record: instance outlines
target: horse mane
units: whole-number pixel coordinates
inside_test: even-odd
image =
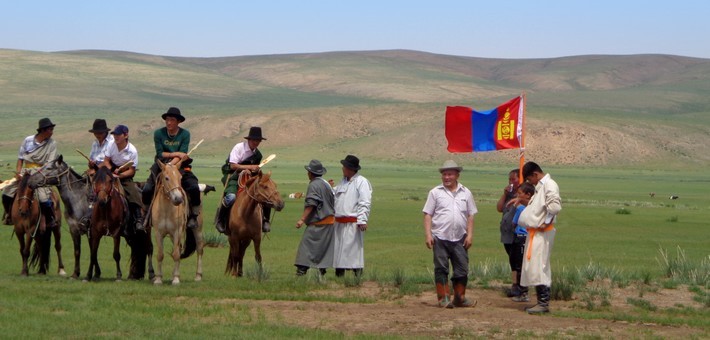
[[[19,185],[18,183],[17,191],[23,192],[23,191],[27,189],[30,176],[27,174],[25,174],[21,176],[21,179]]]
[[[94,177],[94,181],[97,182],[102,182],[107,180],[107,177],[111,176],[111,171],[109,168],[105,167],[100,167],[96,173]]]

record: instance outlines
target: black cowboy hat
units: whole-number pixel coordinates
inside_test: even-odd
[[[162,119],[164,120],[168,117],[175,117],[178,121],[180,123],[185,121],[185,117],[180,112],[179,108],[174,107],[170,107],[166,113],[162,114]]]
[[[49,118],[43,118],[39,120],[37,131],[39,132],[44,129],[56,126],[56,124],[53,124]]]
[[[102,119],[96,119],[93,124],[93,128],[87,131],[93,133],[102,132],[109,132],[110,130],[107,126],[106,120]]]
[[[327,171],[320,161],[314,159],[312,160],[311,160],[309,164],[303,167],[306,169],[306,170],[315,175],[321,176],[325,174]]]
[[[243,138],[246,138],[244,139],[261,140],[265,140],[267,139],[262,136],[262,132],[261,127],[251,127],[249,131],[249,135]]]
[[[356,156],[352,155],[347,155],[344,160],[340,161],[342,165],[350,169],[355,170],[360,170],[361,168],[359,165],[359,160]]]

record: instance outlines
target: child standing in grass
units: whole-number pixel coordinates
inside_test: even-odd
[[[518,293],[512,297],[512,301],[521,302],[525,302],[529,301],[528,294],[528,287],[519,285],[521,278],[521,269],[523,261],[524,248],[528,234],[526,228],[518,224],[519,217],[528,204],[531,198],[535,193],[535,189],[532,184],[525,182],[520,185],[517,190],[518,204],[515,208],[515,214],[511,223],[515,225],[513,242],[511,244],[510,259],[511,268],[517,276],[514,283],[516,286],[513,290]]]

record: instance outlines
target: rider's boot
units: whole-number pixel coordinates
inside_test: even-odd
[[[190,209],[190,213],[188,217],[187,228],[190,229],[195,229],[198,227],[198,223],[197,218],[200,213],[200,210],[201,206],[197,205],[199,206],[191,206]]]

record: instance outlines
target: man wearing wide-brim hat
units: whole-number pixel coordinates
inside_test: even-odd
[[[300,218],[296,223],[296,229],[306,225],[306,229],[300,242],[295,261],[296,271],[297,276],[306,275],[308,268],[318,268],[321,274],[325,274],[326,268],[333,267],[333,240],[334,230],[333,225],[335,221],[334,214],[334,196],[332,187],[322,176],[326,173],[326,169],[319,160],[313,159],[304,167],[307,172],[309,183],[305,196],[304,209]]]
[[[448,308],[459,307],[474,307],[477,301],[467,299],[465,295],[468,278],[468,250],[471,246],[474,222],[474,215],[478,212],[474,199],[470,190],[458,182],[459,177],[463,169],[452,160],[447,160],[439,169],[441,176],[442,183],[430,190],[423,211],[424,215],[425,243],[428,249],[433,249],[434,257],[434,272],[437,297],[439,306]],[[449,297],[449,261],[453,270],[451,277],[454,293],[453,302]]]
[[[87,131],[94,135],[95,139],[92,144],[88,162],[89,171],[95,171],[97,165],[102,163],[110,144],[114,142],[113,135],[108,133],[111,131],[108,127],[105,119],[95,119],[92,128]]]
[[[222,172],[223,176],[221,180],[225,187],[222,201],[218,207],[215,224],[216,229],[221,233],[227,233],[229,212],[232,205],[236,198],[238,187],[239,176],[242,171],[248,171],[249,174],[254,174],[261,171],[259,165],[262,160],[262,154],[258,148],[262,141],[266,139],[262,132],[262,128],[258,126],[252,126],[242,142],[237,143],[232,149],[225,163],[222,167]],[[270,223],[271,208],[263,204],[263,212],[262,231],[266,233],[271,231]]]
[[[49,118],[41,118],[38,123],[37,133],[26,137],[21,144],[18,155],[18,160],[16,164],[16,178],[18,182],[8,186],[4,190],[2,199],[5,212],[4,224],[12,224],[11,217],[11,211],[16,191],[21,175],[26,173],[31,175],[44,165],[44,164],[57,158],[57,144],[52,138],[55,125]],[[34,190],[39,197],[41,214],[45,216],[45,227],[51,228],[56,227],[54,209],[54,203],[52,200],[52,193],[50,187],[40,187]]]
[[[335,189],[335,205],[334,266],[336,270],[336,276],[343,276],[346,270],[352,270],[357,277],[361,276],[364,268],[364,233],[367,229],[370,211],[372,194],[372,186],[366,178],[358,173],[361,168],[359,158],[353,155],[348,155],[341,161],[343,177]]]
[[[161,117],[165,123],[165,127],[155,130],[154,134],[155,158],[156,162],[170,163],[174,165],[180,163],[180,173],[182,174],[181,185],[187,194],[188,198],[189,210],[187,228],[194,229],[198,227],[198,216],[201,210],[201,197],[198,180],[194,174],[191,166],[192,160],[188,155],[191,136],[189,131],[178,125],[186,120],[178,107],[170,107]],[[161,170],[158,164],[154,162],[150,170],[151,174],[146,181],[142,193],[142,200],[145,206],[149,207],[154,195],[155,179]],[[145,224],[150,223],[150,218],[145,218]]]

